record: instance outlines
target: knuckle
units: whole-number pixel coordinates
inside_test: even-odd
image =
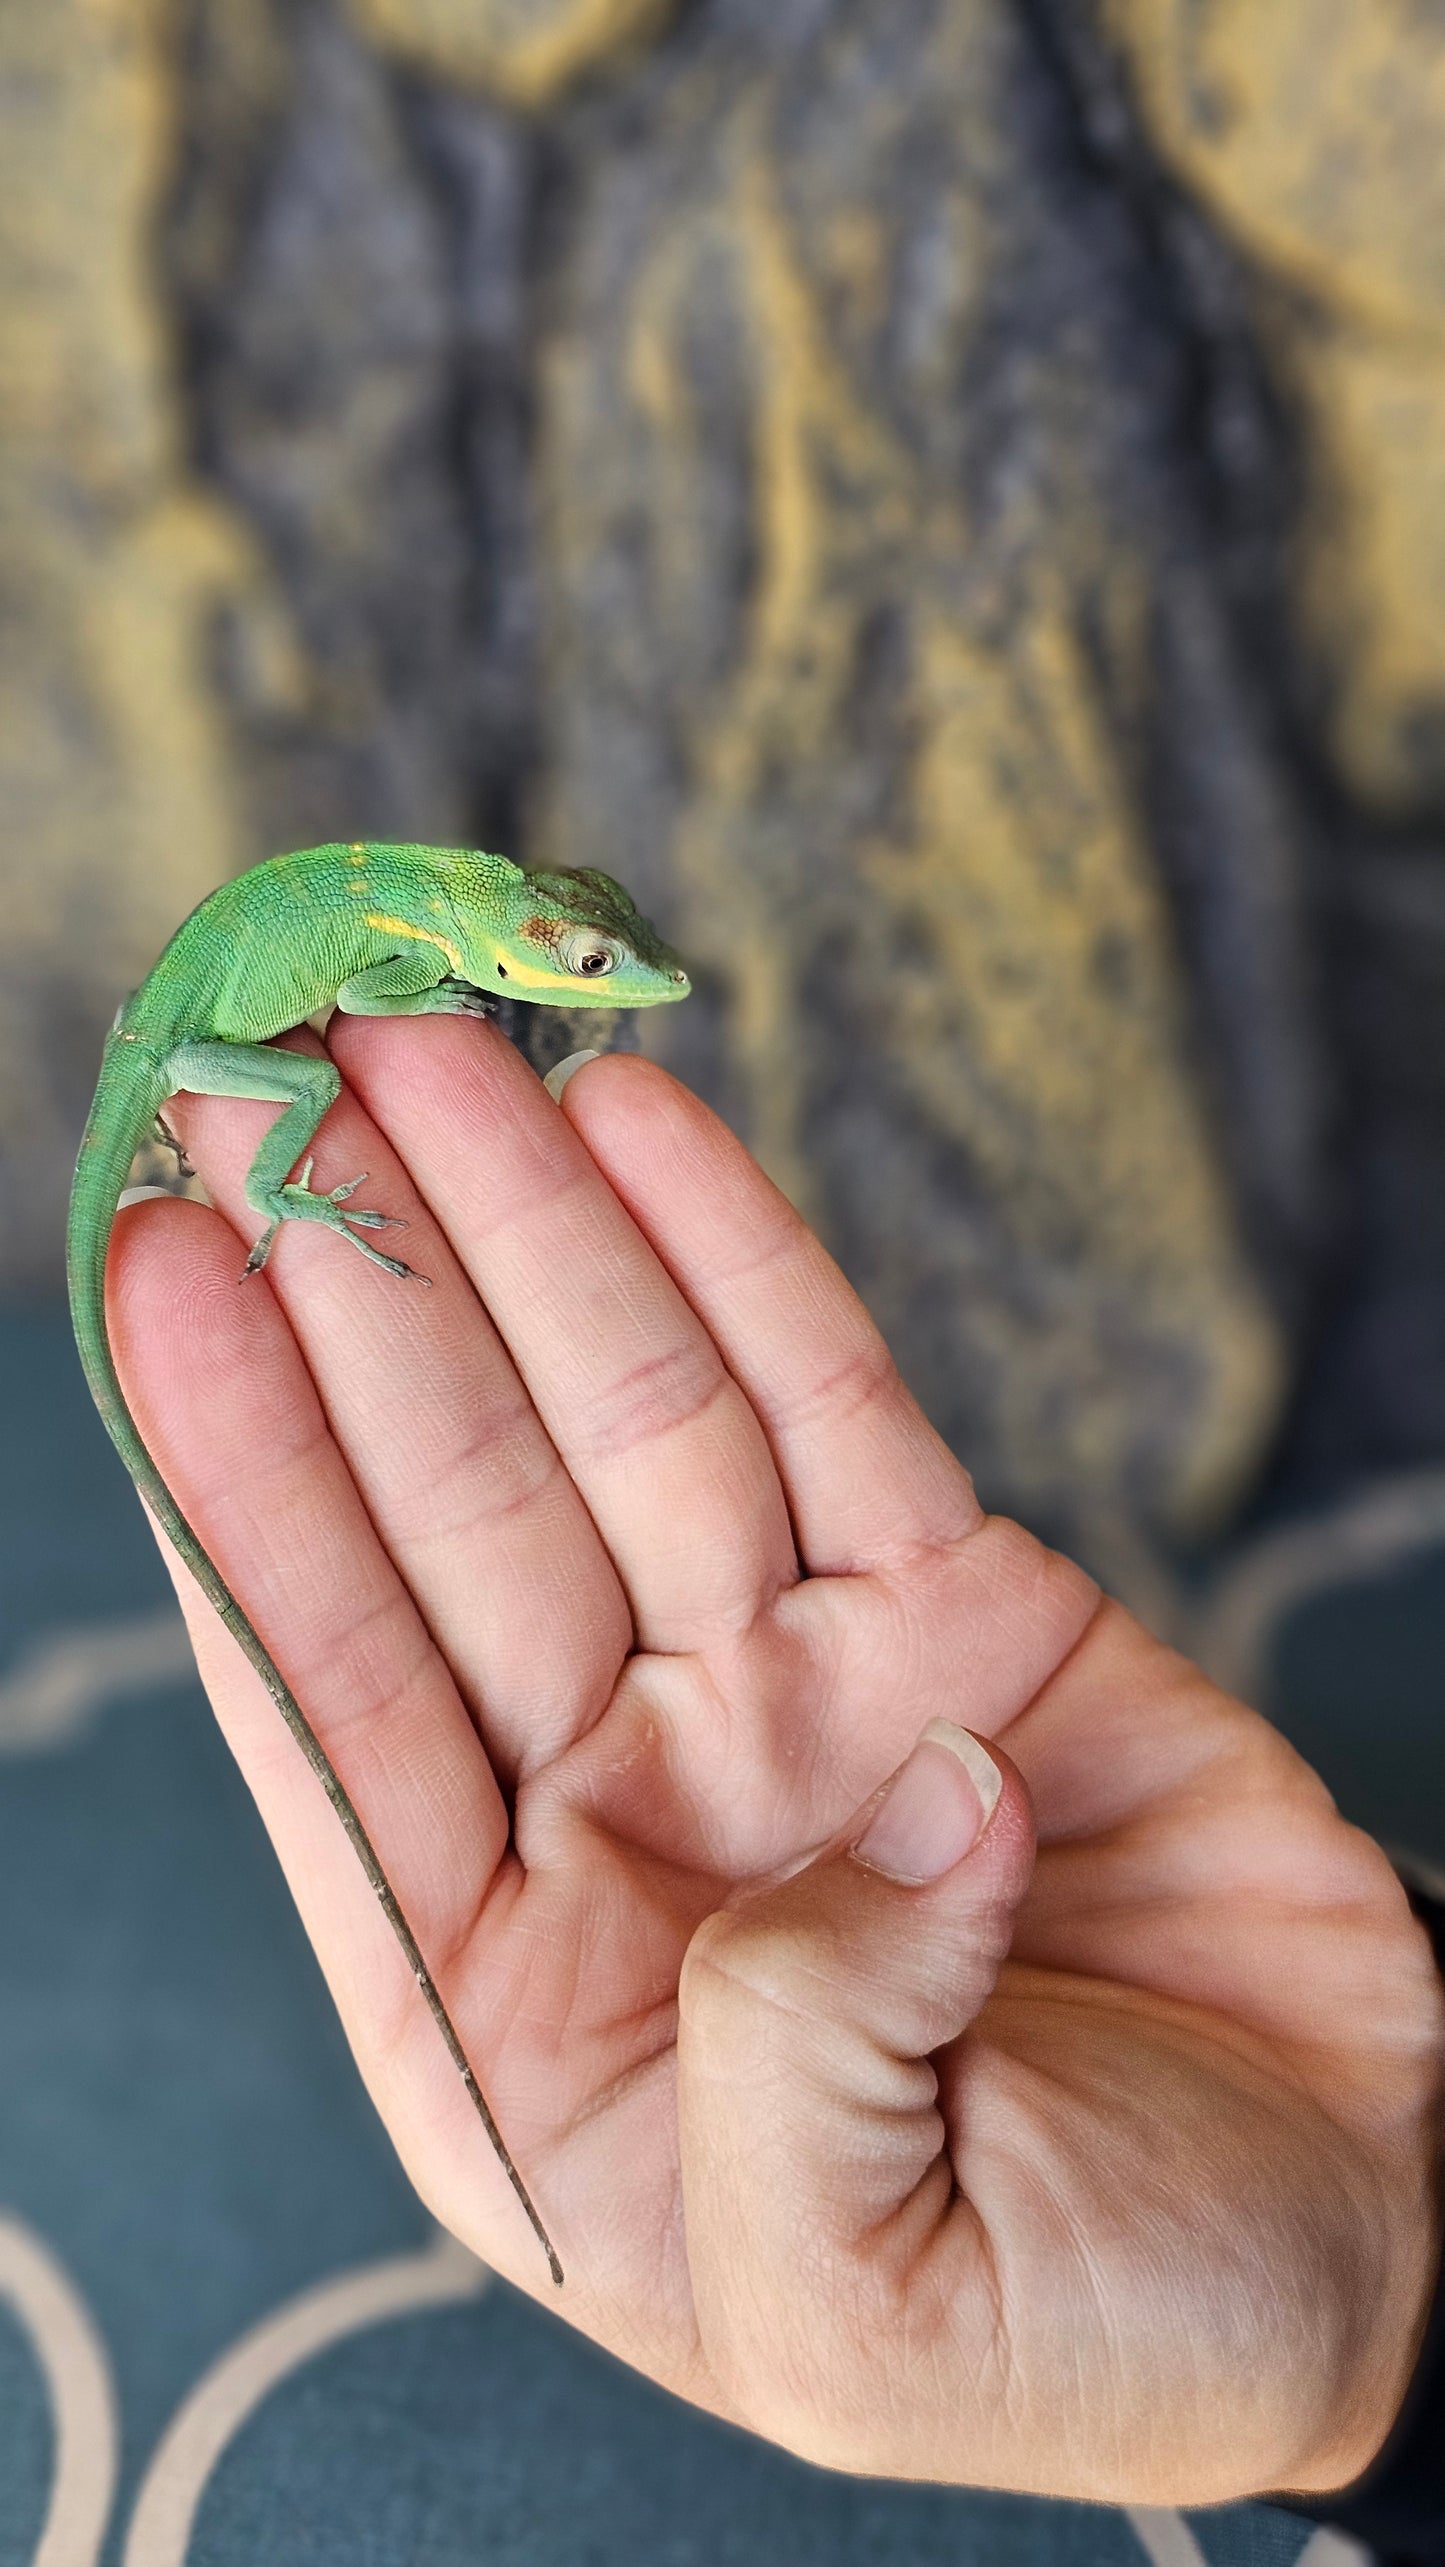
[[[794,1918],[787,1918],[761,1904],[755,1909],[717,1911],[696,1930],[684,1961],[679,2001],[685,2027],[712,2043],[747,2043],[755,2057],[768,2043],[769,2030],[787,2040],[800,2022],[813,2026],[818,2012],[818,1980],[828,1963]]]
[[[577,1426],[577,1440],[587,1451],[612,1456],[658,1444],[698,1423],[729,1390],[729,1380],[712,1345],[700,1337],[687,1336],[672,1347],[637,1364],[595,1396]]]

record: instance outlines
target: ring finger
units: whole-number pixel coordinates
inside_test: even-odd
[[[450,1665],[500,1775],[513,1782],[560,1752],[606,1701],[632,1639],[626,1603],[597,1532],[486,1313],[400,1161],[352,1096],[343,1091],[317,1136],[317,1190],[368,1171],[356,1203],[405,1218],[406,1230],[386,1233],[431,1287],[394,1280],[309,1223],[285,1223],[266,1268],[372,1520]],[[170,1109],[216,1203],[248,1240],[259,1225],[245,1201],[245,1172],[273,1108],[187,1096]],[[316,1037],[305,1033],[291,1041],[316,1050]]]

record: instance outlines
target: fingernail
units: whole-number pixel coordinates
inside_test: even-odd
[[[998,1766],[973,1734],[954,1724],[937,1719],[928,1725],[906,1762],[893,1777],[853,1851],[854,1859],[902,1884],[921,1885],[941,1878],[970,1852],[986,1828],[1000,1795],[1003,1780]]]
[[[558,1062],[545,1076],[543,1084],[555,1102],[560,1103],[563,1090],[571,1078],[583,1067],[602,1056],[598,1049],[582,1049]]]

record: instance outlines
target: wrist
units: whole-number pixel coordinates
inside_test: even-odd
[[[1439,2206],[1433,2181],[1411,2189],[1404,2213],[1414,2234],[1403,2241],[1407,2250],[1385,2260],[1383,2272],[1371,2295],[1374,2319],[1367,2329],[1358,2322],[1363,2294],[1357,2272],[1350,2283],[1357,2324],[1342,2328],[1341,2340],[1350,2350],[1329,2419],[1290,2472],[1289,2486],[1303,2495],[1325,2498],[1369,2477],[1389,2450],[1408,2406],[1432,2327],[1438,2332],[1442,2242]]]
[[[1426,2115],[1412,2169],[1402,2180],[1391,2231],[1405,2246],[1381,2293],[1370,2355],[1355,2365],[1355,2397],[1343,2401],[1341,2426],[1291,2479],[1291,2494],[1277,2499],[1314,2518],[1339,2523],[1374,2541],[1411,2527],[1422,2500],[1434,2524],[1445,2501],[1445,2297],[1445,2117],[1441,2113],[1444,2061],[1432,2107]],[[1411,1900],[1433,1946],[1437,1964],[1445,1968],[1445,1903],[1417,1891]]]

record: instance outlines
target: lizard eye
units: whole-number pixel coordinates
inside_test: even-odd
[[[565,969],[580,977],[601,977],[615,970],[621,958],[620,949],[610,940],[594,932],[583,931],[570,934],[563,941],[560,948],[560,958]]]

